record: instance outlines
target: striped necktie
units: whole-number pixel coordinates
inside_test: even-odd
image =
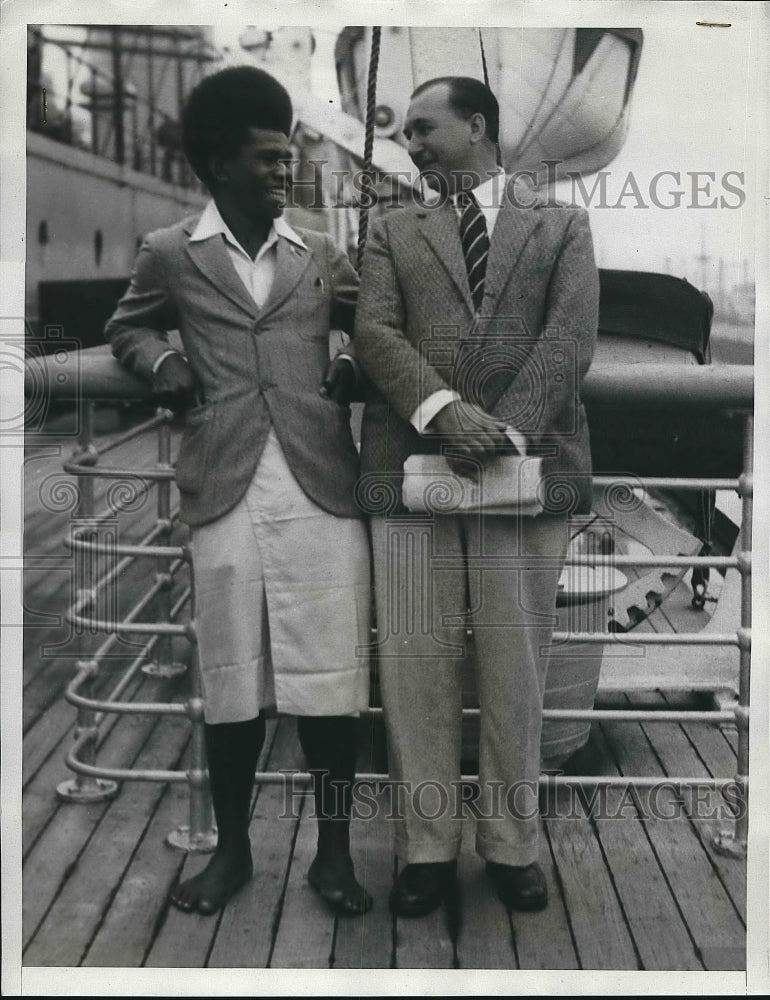
[[[483,297],[487,260],[490,243],[485,219],[472,194],[465,191],[458,193],[457,203],[461,210],[460,225],[460,236],[468,275],[468,279],[475,310],[479,310]]]

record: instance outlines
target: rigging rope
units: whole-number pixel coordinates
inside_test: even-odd
[[[482,66],[483,70],[484,82],[487,88],[490,89],[489,79],[482,34],[480,28],[477,29],[481,53]]]
[[[484,82],[485,86],[491,91],[482,33],[480,28],[477,28],[480,48]],[[502,166],[502,153],[498,140],[495,144],[496,152],[496,158],[498,166]]]
[[[376,88],[381,36],[381,27],[373,27],[367,87],[367,98],[365,128],[365,139],[362,181],[362,201],[359,218],[357,269],[360,273],[368,230],[369,210],[373,192],[372,173],[372,165],[376,102]]]

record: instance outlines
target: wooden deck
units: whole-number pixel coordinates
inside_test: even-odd
[[[549,884],[550,906],[541,914],[509,913],[497,899],[472,848],[472,818],[460,862],[458,892],[443,909],[421,920],[393,919],[386,900],[396,867],[384,791],[375,818],[354,820],[352,831],[357,869],[375,899],[374,909],[362,919],[335,918],[316,897],[305,879],[315,846],[309,798],[295,799],[295,816],[286,818],[281,785],[255,787],[251,828],[255,868],[254,879],[215,917],[183,915],[165,902],[172,881],[205,865],[205,856],[185,856],[163,843],[168,832],[187,821],[187,787],[134,781],[124,783],[114,801],[88,805],[65,804],[56,797],[56,784],[71,776],[64,763],[77,713],[61,696],[75,668],[76,644],[59,618],[68,601],[71,560],[59,541],[66,531],[66,514],[42,509],[37,499],[45,479],[60,467],[61,456],[31,451],[27,465],[25,602],[27,621],[24,669],[23,812],[23,965],[27,967],[243,969],[741,970],[745,968],[746,862],[716,854],[710,840],[719,827],[720,797],[709,793],[700,797],[665,786],[666,776],[733,776],[736,765],[735,730],[703,724],[596,722],[581,766],[593,774],[654,775],[662,780],[657,792],[634,795],[623,789],[599,794],[591,806],[591,786],[580,797],[564,789],[543,799],[542,860]],[[125,717],[108,721],[99,754],[100,763],[119,767],[177,769],[186,767],[190,730],[185,718]],[[293,719],[271,719],[261,765],[264,770],[303,769]],[[698,613],[689,606],[689,590],[682,585],[640,629],[695,630],[706,624],[713,605]],[[705,695],[610,691],[599,696],[601,706],[702,706]],[[167,681],[140,675],[129,695],[137,700],[182,700],[186,694],[187,676]],[[372,720],[361,720],[361,772],[382,767],[381,735]],[[135,518],[129,532],[138,534],[150,508]],[[130,461],[134,444],[121,453],[121,463]]]

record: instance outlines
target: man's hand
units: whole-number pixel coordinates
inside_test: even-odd
[[[348,406],[355,396],[358,380],[356,366],[349,356],[340,353],[329,364],[325,372],[320,390],[321,395],[332,400],[342,406]]]
[[[196,402],[197,384],[191,368],[185,359],[178,353],[168,355],[161,363],[153,377],[153,389],[155,398],[158,404],[173,411],[181,410],[191,406]]]
[[[478,477],[478,464],[482,464],[496,453],[510,449],[511,444],[506,432],[506,424],[497,418],[491,416],[478,406],[462,401],[454,401],[442,408],[429,425],[452,446],[452,452],[445,455],[450,468],[455,473],[476,481]]]

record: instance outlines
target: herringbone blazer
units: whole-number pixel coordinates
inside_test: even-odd
[[[352,329],[357,281],[356,272],[326,234],[298,229],[307,251],[281,236],[278,241],[274,284],[266,301],[259,309],[233,267],[222,239],[189,242],[199,217],[150,234],[139,251],[129,288],[104,330],[119,361],[150,379],[154,363],[169,346],[167,332],[178,328],[187,358],[198,382],[204,403],[188,411],[176,465],[181,517],[192,526],[206,523],[226,513],[246,493],[272,424],[292,472],[307,495],[324,510],[339,516],[361,516],[353,496],[359,469],[358,454],[352,438],[349,409],[318,394],[330,353],[330,329]]]
[[[373,385],[364,410],[361,445],[362,476],[358,490],[359,503],[370,512],[399,510],[403,463],[410,454],[440,451],[437,438],[419,434],[409,421],[419,405],[438,389],[452,389],[526,435],[528,454],[542,455],[544,508],[549,511],[584,512],[591,508],[591,465],[588,427],[579,392],[593,355],[597,335],[599,283],[586,211],[539,202],[532,208],[518,208],[510,181],[492,233],[482,306],[475,316],[459,235],[457,214],[448,200],[440,207],[411,207],[391,212],[372,227],[362,269],[355,329],[356,356]]]

